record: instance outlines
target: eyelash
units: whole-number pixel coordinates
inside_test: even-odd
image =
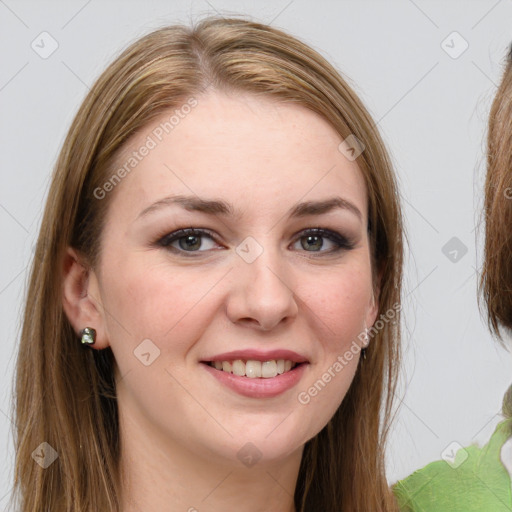
[[[170,246],[173,242],[189,236],[201,237],[206,236],[219,244],[214,234],[208,230],[192,228],[184,228],[165,235],[156,241],[156,245],[163,247],[171,251],[186,257],[196,257],[202,253],[209,251],[187,251]],[[297,241],[304,237],[311,236],[326,238],[334,243],[339,247],[326,251],[304,251],[307,252],[316,253],[321,255],[332,254],[353,249],[354,245],[348,238],[334,231],[321,228],[311,228],[302,231],[295,241]]]

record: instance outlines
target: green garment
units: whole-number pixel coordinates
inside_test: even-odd
[[[511,512],[512,508],[511,478],[501,459],[501,449],[503,445],[512,434],[512,418],[501,422],[496,428],[488,443],[484,447],[471,446],[458,450],[453,460],[449,463],[443,460],[431,463],[394,485],[393,490],[402,512]]]

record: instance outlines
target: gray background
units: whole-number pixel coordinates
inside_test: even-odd
[[[477,272],[482,261],[480,216],[485,165],[486,117],[501,74],[505,52],[512,39],[512,1],[337,1],[286,0],[273,2],[186,1],[102,2],[98,0],[50,2],[0,0],[0,138],[1,142],[0,235],[3,244],[0,271],[0,296],[2,331],[0,347],[0,375],[3,391],[0,401],[0,454],[3,461],[0,471],[0,506],[6,507],[13,466],[10,402],[20,315],[29,262],[52,169],[70,122],[90,85],[119,51],[132,40],[162,25],[199,19],[203,14],[245,14],[296,35],[326,56],[353,86],[377,121],[388,145],[400,180],[409,240],[405,285],[404,369],[400,394],[401,404],[389,445],[387,461],[391,483],[434,459],[438,459],[450,443],[484,443],[498,423],[502,397],[511,380],[511,355],[496,344],[483,324],[476,301]],[[56,51],[44,60],[30,45],[45,30],[59,43]],[[442,249],[454,236],[459,247],[457,261],[450,261]],[[468,251],[462,256],[462,243]]]

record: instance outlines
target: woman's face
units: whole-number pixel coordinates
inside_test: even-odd
[[[102,239],[101,260],[88,285],[102,315],[97,347],[111,346],[117,363],[118,397],[121,419],[163,443],[178,444],[195,454],[229,464],[247,454],[261,457],[260,462],[279,459],[295,453],[325,426],[343,400],[358,366],[358,350],[350,360],[345,356],[366,326],[373,324],[377,309],[373,299],[367,220],[366,187],[357,165],[338,150],[341,139],[323,119],[305,108],[240,94],[209,93],[196,99],[166,126],[173,111],[158,119],[128,142],[112,174],[131,161],[121,182],[114,187]],[[179,232],[190,227],[194,232]]]

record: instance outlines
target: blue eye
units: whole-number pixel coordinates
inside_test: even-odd
[[[193,253],[202,253],[214,249],[217,244],[213,235],[209,231],[202,229],[186,228],[167,234],[155,243],[160,246],[185,256],[193,256]],[[301,248],[308,252],[324,254],[328,253],[330,254],[352,249],[355,245],[344,236],[336,232],[320,228],[312,228],[302,232],[294,244],[300,242]],[[332,247],[325,250],[324,248],[326,238]],[[204,239],[210,240],[210,243],[205,246]]]

